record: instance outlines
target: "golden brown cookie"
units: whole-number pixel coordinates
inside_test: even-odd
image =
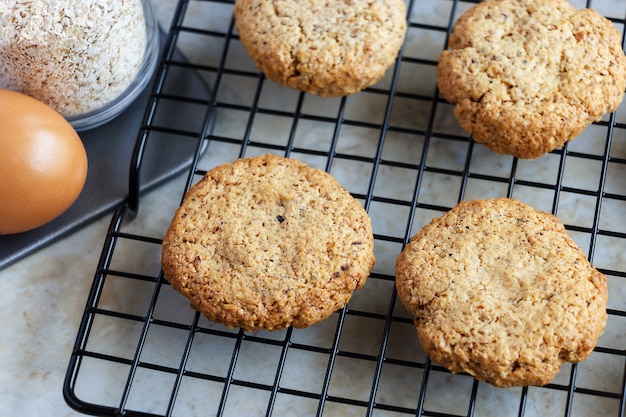
[[[399,298],[405,307],[414,314],[419,341],[432,359],[454,372],[465,372],[499,387],[534,385],[544,385],[552,380],[563,362],[577,362],[586,358],[594,348],[606,322],[607,290],[606,277],[591,266],[581,249],[571,240],[561,222],[554,215],[538,211],[516,200],[503,198],[462,202],[441,217],[434,219],[414,236],[396,260],[396,285]]]
[[[236,26],[241,41],[258,68],[271,80],[298,90],[325,97],[343,96],[355,93],[378,82],[395,60],[403,42],[406,29],[406,7],[403,0],[372,0],[366,1],[342,0],[330,2],[319,0],[236,0],[235,7]]]
[[[201,312],[210,320],[232,327],[240,327],[246,330],[275,330],[291,326],[300,328],[309,326],[326,318],[347,303],[353,292],[364,284],[375,262],[373,247],[374,243],[370,218],[357,199],[353,198],[330,174],[296,160],[270,155],[242,159],[213,168],[197,183],[191,187],[173,218],[162,244],[162,265],[164,273],[174,289],[189,298],[191,307]]]
[[[444,98],[455,105],[454,114],[462,126],[474,139],[500,154],[508,154],[527,159],[538,157],[561,146],[579,135],[586,126],[601,119],[603,115],[616,109],[622,100],[625,88],[626,60],[621,45],[621,35],[611,22],[591,9],[576,10],[564,0],[487,0],[467,10],[456,22],[449,40],[450,50],[443,51],[437,68],[438,86]]]

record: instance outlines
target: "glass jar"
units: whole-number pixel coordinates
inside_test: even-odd
[[[159,57],[159,36],[158,23],[148,0],[62,0],[53,2],[0,2],[0,87],[18,91],[38,99],[51,106],[67,119],[77,131],[92,129],[108,122],[125,110],[147,86],[157,66]]]

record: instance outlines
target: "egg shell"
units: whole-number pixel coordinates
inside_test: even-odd
[[[82,141],[71,125],[56,111],[41,101],[20,93],[8,90],[0,90],[0,234],[10,234],[28,231],[48,223],[66,211],[78,197],[84,186],[88,169],[87,155]]]

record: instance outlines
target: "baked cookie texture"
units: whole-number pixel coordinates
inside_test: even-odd
[[[395,61],[403,42],[406,29],[406,7],[403,0],[339,0],[331,2],[319,0],[236,0],[234,11],[237,29],[241,42],[257,66],[270,80],[295,89],[324,97],[334,97],[354,94],[379,81]]]
[[[405,307],[414,315],[419,341],[433,360],[455,373],[466,372],[497,387],[544,385],[552,380],[563,362],[577,362],[586,358],[594,348],[606,324],[607,289],[606,277],[590,265],[583,252],[568,236],[562,223],[554,215],[538,211],[514,199],[489,199],[462,202],[439,218],[434,219],[417,233],[397,258],[396,269],[396,285],[399,298]]]
[[[266,155],[244,159],[214,167],[197,183],[191,187],[173,218],[164,238],[162,246],[162,269],[171,286],[189,299],[191,307],[199,311],[212,321],[246,330],[275,330],[291,326],[300,328],[309,326],[326,318],[346,304],[355,290],[363,286],[375,262],[371,221],[363,207],[331,175],[294,159]]]
[[[475,140],[500,154],[508,154],[527,159],[539,157],[575,138],[590,124],[601,119],[604,114],[614,111],[622,101],[625,87],[626,61],[621,45],[621,35],[611,22],[591,9],[576,10],[564,0],[487,0],[470,8],[456,21],[449,39],[450,50],[443,51],[437,68],[438,86],[444,98],[455,105],[454,113],[463,128],[471,134]]]

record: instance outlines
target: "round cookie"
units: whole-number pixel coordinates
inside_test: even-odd
[[[487,0],[470,8],[456,21],[449,40],[450,50],[442,51],[437,69],[438,86],[444,98],[455,105],[454,113],[463,128],[469,132],[475,140],[500,154],[507,154],[528,159],[539,157],[575,138],[590,124],[601,119],[604,114],[614,111],[622,101],[625,87],[626,59],[621,46],[621,35],[611,22],[591,9],[576,10],[564,0]]]
[[[374,243],[370,218],[359,202],[354,198],[329,174],[293,159],[266,155],[244,159],[214,167],[197,183],[191,187],[173,218],[164,238],[162,246],[162,265],[164,274],[174,289],[189,298],[191,306],[213,321],[246,330],[275,330],[291,326],[303,328],[325,319],[348,302],[353,292],[364,284],[375,262],[373,247]]]
[[[403,42],[406,29],[406,7],[403,0],[375,0],[365,1],[343,0],[330,2],[319,0],[236,0],[235,7],[236,26],[241,41],[256,65],[268,79],[298,90],[325,97],[336,97],[356,93],[378,82],[395,60]]]
[[[563,362],[579,362],[591,353],[604,329],[607,317],[607,292],[606,277],[591,266],[581,249],[568,236],[562,223],[554,215],[538,211],[516,200],[503,198],[462,202],[441,217],[434,219],[417,233],[396,260],[396,286],[399,298],[405,307],[414,314],[419,341],[432,360],[455,372],[466,372],[497,387],[544,385],[551,381]]]

